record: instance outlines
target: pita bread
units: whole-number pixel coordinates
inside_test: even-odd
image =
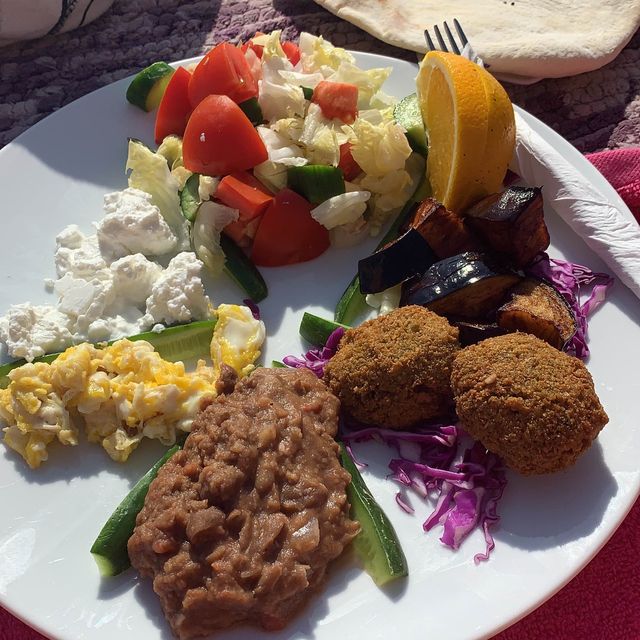
[[[418,52],[427,51],[423,31],[447,20],[451,26],[453,17],[458,19],[475,50],[494,72],[532,78],[569,76],[596,69],[612,61],[640,26],[640,0],[449,0],[445,3],[440,0],[315,0],[319,4],[338,16],[356,25],[386,43]]]

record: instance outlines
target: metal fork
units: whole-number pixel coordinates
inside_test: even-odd
[[[452,53],[460,55],[468,44],[471,51],[471,59],[478,64],[483,64],[480,58],[475,53],[469,44],[468,39],[461,26],[458,20],[454,18],[453,24],[459,38],[460,47],[456,41],[449,26],[445,20],[443,24],[444,31],[449,41]],[[434,25],[433,30],[439,46],[435,45],[428,29],[424,30],[425,39],[429,50],[432,51],[440,50],[444,52],[449,52],[449,50],[438,25]],[[488,67],[488,64],[483,66]]]

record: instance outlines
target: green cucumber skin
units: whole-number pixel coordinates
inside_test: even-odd
[[[336,305],[334,316],[334,322],[352,325],[354,321],[366,306],[365,295],[360,292],[360,283],[358,274],[356,274],[351,281],[343,293]],[[417,205],[416,200],[412,197],[404,206],[383,237],[376,247],[375,251],[379,250],[385,245],[398,237],[400,229],[412,216]],[[422,183],[416,188],[416,195],[422,189]]]
[[[158,81],[169,73],[173,73],[174,69],[164,62],[160,61],[154,63],[137,74],[131,82],[126,92],[126,100],[144,111],[148,111],[146,104],[146,98],[153,87]]]
[[[311,204],[319,204],[335,196],[344,194],[346,189],[342,170],[337,167],[325,165],[305,165],[300,167],[292,166],[287,168],[287,186],[308,200]]]
[[[240,248],[236,244],[233,240],[224,234],[222,234],[220,240],[220,244],[226,259],[224,267],[225,271],[235,280],[254,302],[259,302],[266,298],[268,294],[268,289],[263,277],[257,268]]]
[[[90,550],[91,554],[97,557],[96,561],[103,577],[114,576],[124,571],[130,566],[130,562],[127,549],[127,543],[134,530],[137,515],[142,508],[150,485],[160,469],[175,453],[181,449],[181,445],[176,444],[167,451],[136,484],[118,506],[102,528]]]
[[[180,207],[185,218],[190,222],[194,221],[201,202],[199,194],[199,174],[193,173],[187,180],[182,191],[180,193]]]
[[[336,329],[341,328],[346,330],[350,328],[348,325],[335,322],[320,317],[307,312],[305,312],[300,323],[299,333],[306,341],[315,346],[321,347],[325,345],[329,337]]]
[[[263,113],[257,98],[253,97],[243,102],[238,105],[253,125],[256,126],[262,124],[264,121]]]
[[[305,100],[311,101],[313,97],[313,89],[306,87],[302,86],[301,89],[302,89]]]
[[[347,488],[347,494],[351,507],[351,517],[359,522],[362,529],[354,541],[354,547],[366,570],[378,586],[382,586],[394,580],[408,575],[408,564],[394,528],[385,513],[375,500],[367,487],[351,457],[343,444],[340,443],[340,459],[343,467],[351,476],[351,481]]]
[[[215,320],[198,321],[183,325],[169,327],[160,332],[150,331],[128,337],[119,338],[105,343],[97,343],[110,345],[121,339],[126,339],[132,341],[145,340],[151,344],[163,359],[171,361],[186,360],[209,354],[193,350],[185,351],[172,349],[170,344],[175,343],[176,334],[187,334],[182,337],[188,337],[188,334],[201,335],[203,339],[207,337],[207,344],[210,344],[216,322]],[[19,360],[0,366],[0,389],[6,388],[9,383],[8,373],[14,369],[28,363],[24,360]],[[33,362],[52,363],[62,352],[36,357]]]
[[[426,158],[428,150],[425,129],[417,94],[414,93],[407,96],[397,103],[394,109],[394,119],[405,129],[407,139],[412,149]]]

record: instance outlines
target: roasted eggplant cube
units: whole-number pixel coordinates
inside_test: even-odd
[[[423,272],[432,264],[437,261],[437,257],[425,239],[414,229],[410,229],[402,235],[371,255],[359,261],[358,266],[358,272],[360,283],[360,292],[365,293],[378,293],[403,282]]]
[[[404,284],[401,300],[401,305],[417,304],[423,306],[440,315],[468,319],[483,319],[496,310],[505,298],[507,292],[520,280],[520,276],[508,267],[486,255],[476,252],[466,252],[435,263],[420,277]]]
[[[448,210],[443,205],[433,198],[427,198],[421,202],[409,225],[415,229],[425,238],[440,260],[449,257],[468,251],[481,249],[481,243],[472,233],[459,215]]]
[[[538,253],[549,247],[550,237],[544,220],[541,188],[510,187],[503,192],[489,196],[465,211],[465,221],[494,250],[502,254],[519,267],[529,264]]]
[[[513,288],[511,292],[512,298],[497,311],[497,324],[504,329],[511,331],[520,331],[532,334],[559,349],[563,349],[572,338],[577,330],[577,326],[574,314],[564,298],[549,284],[533,278],[527,278]]]
[[[499,326],[495,323],[486,323],[463,321],[452,321],[459,331],[459,342],[464,346],[468,346],[482,341],[486,339],[509,333],[507,329]]]

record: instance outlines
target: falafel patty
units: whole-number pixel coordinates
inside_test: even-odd
[[[341,401],[343,409],[352,417],[362,423],[392,428],[400,428],[453,413],[453,401],[450,385],[450,374],[454,356],[459,349],[458,329],[451,326],[446,319],[419,306],[412,305],[397,309],[388,314],[368,321],[356,328],[346,331],[336,353],[326,366],[324,378],[332,391]]]
[[[451,379],[458,417],[465,430],[491,451],[500,456],[509,467],[523,474],[531,475],[555,472],[573,465],[580,454],[586,451],[608,420],[594,389],[592,377],[580,359],[561,352],[534,336],[523,333],[513,333],[488,339],[463,349],[455,356]]]

